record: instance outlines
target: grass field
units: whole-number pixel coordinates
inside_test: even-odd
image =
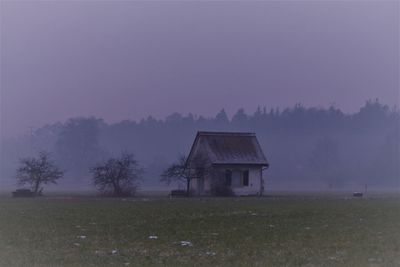
[[[0,197],[0,266],[187,266],[400,266],[400,198],[388,197],[364,199],[316,197],[287,197],[243,198],[169,199],[163,198],[103,199],[92,197],[17,199]]]

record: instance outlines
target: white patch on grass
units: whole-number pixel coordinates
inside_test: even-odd
[[[86,236],[84,235],[78,235],[77,238],[82,239],[86,239]]]
[[[215,256],[216,254],[216,252],[208,251],[207,250],[206,255],[211,256]]]
[[[118,252],[118,250],[117,249],[113,249],[111,252],[112,255],[116,255]]]
[[[81,245],[78,243],[74,243],[74,247],[75,246],[79,247]]]
[[[191,246],[189,247],[193,246],[192,242],[188,241],[180,241],[180,245],[183,246]]]
[[[147,238],[155,240],[156,239],[158,239],[158,236],[154,235],[151,235]]]

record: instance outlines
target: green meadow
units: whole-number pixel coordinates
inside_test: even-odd
[[[192,198],[188,199],[150,198],[137,197],[124,199],[88,197],[45,197],[30,199],[18,199],[2,196],[0,200],[0,266],[10,267],[15,266],[400,266],[400,198],[395,196],[362,198],[311,196],[281,196],[257,198]]]

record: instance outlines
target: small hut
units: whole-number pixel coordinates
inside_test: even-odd
[[[267,160],[256,137],[255,133],[235,132],[198,132],[192,146],[186,162],[186,166],[191,172],[193,177],[190,181],[189,187],[193,195],[235,195],[239,196],[250,195],[262,195],[264,189],[263,172],[269,165]]]

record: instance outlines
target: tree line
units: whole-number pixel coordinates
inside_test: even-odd
[[[343,188],[368,184],[372,186],[383,187],[399,186],[400,116],[398,109],[389,107],[376,100],[369,100],[356,113],[348,114],[333,106],[327,108],[307,107],[299,104],[287,109],[259,107],[251,114],[246,113],[244,109],[239,109],[230,119],[224,108],[213,117],[207,118],[190,114],[185,115],[174,113],[164,119],[156,119],[150,116],[139,121],[127,120],[115,123],[107,123],[101,119],[92,117],[86,118],[72,118],[64,122],[53,123],[37,128],[23,136],[2,142],[1,153],[2,177],[11,177],[15,171],[17,159],[26,156],[31,156],[41,150],[50,151],[54,157],[54,161],[63,169],[68,170],[65,174],[67,183],[79,185],[89,184],[91,178],[90,167],[101,161],[117,156],[124,150],[135,154],[137,160],[141,162],[144,170],[142,185],[147,186],[160,186],[159,177],[163,172],[179,155],[187,154],[197,131],[246,131],[255,132],[271,165],[265,177],[267,188]]]

